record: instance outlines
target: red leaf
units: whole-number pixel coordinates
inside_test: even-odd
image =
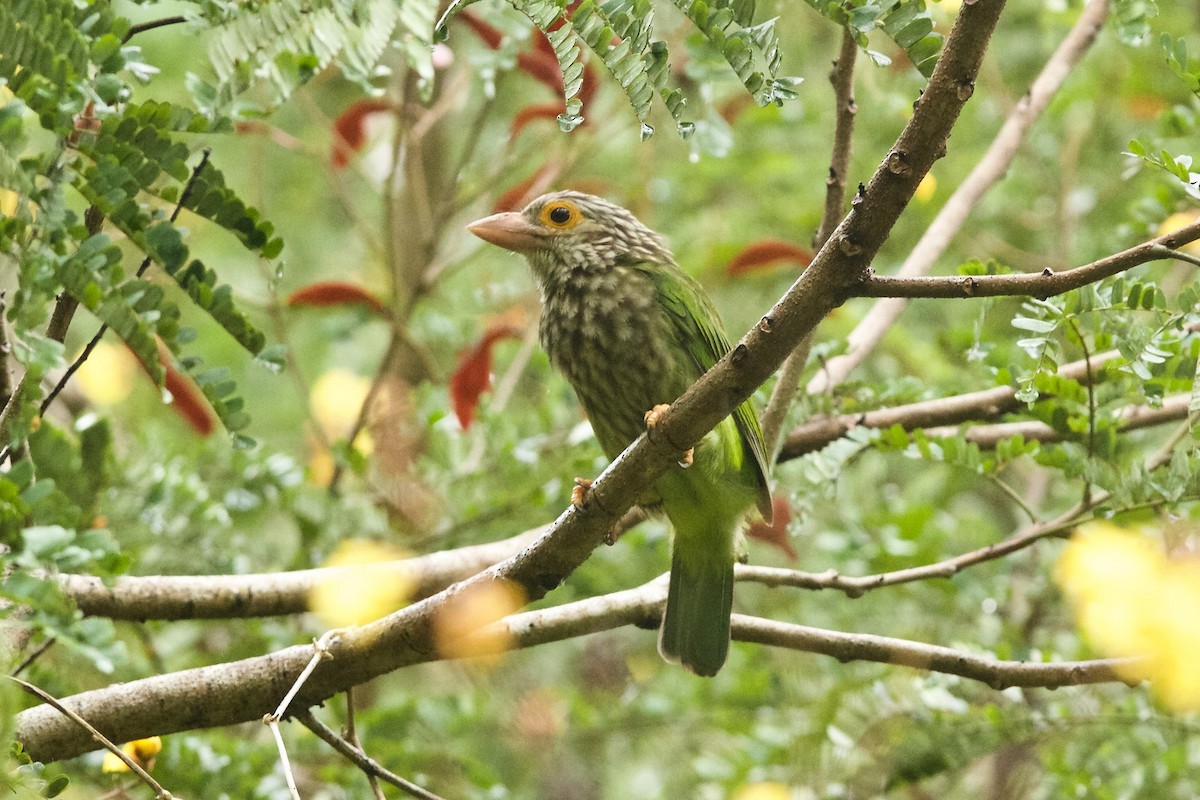
[[[520,110],[514,117],[510,127],[510,138],[514,138],[530,123],[543,120],[556,121],[558,116],[562,109],[561,105],[554,103],[547,103],[528,106]]]
[[[328,307],[348,305],[361,305],[384,317],[390,315],[387,307],[374,295],[357,285],[338,281],[325,281],[314,283],[293,292],[287,298],[286,305],[290,307]]]
[[[779,549],[790,559],[794,560],[799,556],[792,544],[787,532],[788,525],[792,516],[790,504],[784,498],[776,496],[772,499],[773,521],[770,523],[760,520],[753,523],[748,527],[746,534],[749,538],[764,542]]]
[[[764,239],[747,246],[730,261],[725,270],[727,276],[733,277],[756,271],[781,262],[799,263],[806,268],[813,258],[811,251],[786,241],[775,239]]]
[[[176,410],[193,430],[203,437],[210,435],[215,427],[215,419],[211,407],[201,391],[185,376],[168,363],[164,363],[165,373],[164,386],[174,399],[170,406]]]
[[[491,386],[492,350],[495,343],[503,339],[518,337],[521,332],[519,328],[509,324],[498,324],[489,329],[476,345],[462,355],[450,381],[449,389],[455,412],[460,424],[464,430],[471,426],[481,394]]]
[[[552,32],[557,31],[574,12],[583,0],[573,0],[555,21],[548,26],[548,30]]]
[[[462,11],[455,17],[466,23],[479,38],[491,49],[495,50],[499,48],[502,40],[502,34],[498,29],[481,19],[471,11]]]
[[[554,55],[539,51],[528,53],[521,53],[517,55],[517,68],[545,85],[560,96],[564,90],[562,75],[557,61]]]
[[[333,123],[334,138],[331,159],[332,165],[338,169],[345,168],[353,156],[361,150],[366,141],[365,119],[372,114],[391,110],[391,105],[385,101],[365,99],[355,102],[340,115]]]
[[[492,208],[492,213],[519,210],[530,200],[547,189],[552,179],[548,180],[547,176],[551,171],[551,165],[543,164],[528,178],[512,186],[498,197]]]
[[[165,343],[158,339],[158,359],[164,370],[164,388],[170,393],[173,400],[171,406],[198,435],[205,437],[212,433],[216,424],[215,415],[207,399],[195,384],[182,373],[175,369],[171,362],[171,354]]]
[[[582,75],[582,83],[578,97],[585,108],[588,106],[594,96],[599,84],[595,71],[590,63],[585,63]],[[587,124],[586,117],[584,122],[581,126]]]

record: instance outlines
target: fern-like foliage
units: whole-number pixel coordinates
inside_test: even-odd
[[[555,0],[509,0],[511,5],[531,21],[549,40],[563,76],[565,111],[559,118],[560,126],[568,131],[581,124],[582,45],[597,55],[624,92],[647,137],[654,131],[645,121],[656,97],[660,98],[683,136],[689,136],[695,126],[684,118],[685,101],[681,89],[671,84],[667,44],[653,38],[654,9],[650,0],[583,0],[571,8]],[[753,25],[754,0],[673,0],[676,5],[722,57],[761,106],[794,98],[800,79],[778,76],[781,60],[777,44],[774,18]],[[445,36],[447,22],[458,12],[478,0],[453,0],[437,24],[439,35]]]
[[[868,50],[868,34],[878,28],[903,49],[914,66],[927,78],[932,72],[944,38],[933,30],[933,22],[927,11],[924,0],[885,0],[881,2],[860,4],[841,0],[808,0],[809,5],[828,19],[852,31],[858,43],[876,63],[886,64],[891,62],[885,55]]]
[[[287,98],[294,90],[331,65],[339,67],[344,76],[373,93],[377,91],[370,81],[384,52],[395,39],[400,42],[411,64],[427,82],[432,76],[431,39],[436,3],[429,0],[283,0],[267,3],[251,3],[236,7],[203,3],[197,21],[215,28],[218,32],[208,51],[218,80],[212,93],[214,108],[225,109],[240,94],[258,84],[267,90],[266,106],[275,106]]]
[[[66,0],[18,0],[0,5],[0,81],[12,94],[0,111],[0,185],[16,195],[14,211],[0,219],[0,265],[13,265],[18,284],[9,301],[15,355],[26,366],[28,381],[3,442],[11,445],[27,433],[42,393],[38,380],[52,368],[64,365],[64,348],[40,332],[58,295],[71,295],[128,346],[153,378],[163,381],[159,341],[178,357],[181,368],[196,371],[199,361],[183,352],[194,333],[181,325],[181,310],[172,297],[185,296],[254,356],[262,351],[266,342],[213,271],[190,254],[181,229],[171,219],[173,207],[183,207],[229,231],[251,252],[268,260],[278,255],[282,245],[272,228],[227,185],[221,172],[205,158],[195,167],[200,135],[211,136],[233,130],[229,120],[164,102],[129,103],[133,81],[153,73],[136,48],[124,42],[131,23],[114,12],[108,0],[79,4]],[[194,376],[231,433],[247,423],[244,411],[227,376],[209,370]],[[122,262],[129,254],[114,244],[105,229],[119,231],[147,260],[136,272]],[[153,263],[183,291],[172,293],[143,272]],[[69,195],[74,192],[89,206],[87,220],[81,220]],[[39,127],[51,137],[30,135]]]

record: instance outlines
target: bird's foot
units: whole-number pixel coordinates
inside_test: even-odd
[[[644,424],[648,430],[653,430],[657,424],[662,415],[670,408],[670,404],[658,404],[644,414]]]
[[[572,490],[571,495],[571,504],[582,509],[593,481],[589,479],[580,477],[576,477],[574,480],[575,485]]]
[[[693,464],[694,456],[694,448],[689,448],[678,462],[678,466],[684,469],[688,468]]]

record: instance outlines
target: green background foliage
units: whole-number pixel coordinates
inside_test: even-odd
[[[789,264],[731,279],[723,268],[747,244],[774,237],[807,247],[821,218],[835,111],[826,78],[845,24],[863,49],[854,86],[858,113],[848,186],[867,180],[912,112],[955,11],[939,3],[584,2],[560,28],[556,2],[481,0],[440,9],[422,0],[128,2],[17,0],[0,7],[0,187],[15,194],[0,224],[0,274],[17,396],[5,405],[2,445],[17,456],[0,476],[1,585],[16,646],[9,669],[50,638],[55,642],[23,675],[56,696],[277,650],[321,633],[316,618],[122,624],[81,615],[44,571],[115,575],[264,573],[317,566],[344,538],[380,538],[419,553],[496,540],[551,521],[568,503],[574,475],[593,476],[605,465],[567,386],[527,335],[495,345],[496,391],[484,394],[471,428],[455,421],[448,384],[459,358],[498,320],[527,330],[536,314],[536,291],[523,262],[472,241],[462,228],[522,181],[586,188],[624,204],[668,238],[680,263],[710,290],[734,338],[756,322],[799,273]],[[780,781],[796,797],[1194,797],[1200,772],[1193,715],[1163,713],[1143,686],[999,691],[959,678],[739,643],[715,680],[696,679],[657,659],[652,632],[628,628],[512,653],[495,669],[445,662],[409,668],[357,691],[359,736],[376,761],[448,798],[721,798],[755,782]],[[859,575],[928,564],[992,543],[1097,491],[1112,493],[1095,515],[1157,524],[1180,553],[1194,548],[1196,469],[1192,433],[1164,467],[1144,468],[1168,427],[1121,433],[1114,412],[1194,390],[1199,340],[1194,266],[1166,260],[1049,300],[917,300],[848,382],[797,402],[784,429],[822,412],[852,413],[1009,384],[1024,403],[1004,420],[1047,422],[1062,441],[1013,440],[983,451],[962,434],[857,433],[776,468],[776,493],[794,509],[787,535],[796,555],[752,541],[750,563]],[[1198,207],[1191,158],[1198,127],[1195,9],[1125,1],[935,269],[936,274],[1059,271],[1144,242],[1172,214]],[[1091,658],[1051,577],[1056,540],[962,574],[849,596],[739,584],[735,610],[835,630],[881,634],[1029,661]],[[873,265],[893,273],[982,152],[1080,13],[1079,4],[1011,1],[951,145]],[[154,774],[178,797],[286,798],[275,748],[262,725],[168,735]],[[668,530],[652,519],[594,554],[543,606],[638,586],[667,569]],[[45,410],[45,395],[100,325],[143,366],[123,401],[108,406],[71,387]],[[347,384],[340,370],[386,385],[390,403],[370,425],[371,451],[350,448],[346,430],[322,431],[312,394],[321,377]],[[298,725],[288,726],[287,741],[305,797],[366,797],[365,779]],[[3,778],[24,796],[66,788],[65,797],[96,797],[113,784],[95,754],[48,768],[13,757]],[[227,435],[199,436],[163,399],[158,338],[172,367],[196,382]],[[352,281],[384,301],[388,320],[359,306],[289,307],[291,292],[324,280]],[[854,299],[822,323],[804,380],[817,375],[873,301]],[[332,166],[338,115],[365,97],[380,103],[348,168]],[[521,60],[536,49],[533,25],[547,31],[562,81],[551,87]],[[1087,385],[1054,374],[1059,365],[1114,348],[1120,353]],[[80,303],[64,342],[46,333],[62,292]],[[344,473],[334,492],[318,481],[325,451]],[[493,47],[463,22],[460,6],[500,34]],[[519,128],[513,119],[538,104],[555,110]],[[27,701],[6,686],[4,721]],[[150,30],[132,26],[177,15],[183,21]],[[321,713],[344,720],[341,697]]]

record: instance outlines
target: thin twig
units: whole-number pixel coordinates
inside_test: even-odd
[[[980,161],[951,196],[921,237],[898,272],[899,277],[912,277],[926,274],[945,250],[984,195],[1005,175],[1035,121],[1094,42],[1108,14],[1108,0],[1091,0],[1070,32],[1044,66],[1027,93],[1015,107]],[[827,371],[816,376],[809,382],[807,389],[810,394],[818,394],[840,383],[875,347],[894,323],[906,304],[899,299],[887,299],[875,304],[848,336],[846,353],[830,359]]]
[[[858,296],[868,297],[965,299],[983,297],[1012,296],[1052,297],[1104,279],[1152,261],[1178,258],[1178,248],[1200,238],[1200,221],[1174,232],[1082,266],[1057,272],[1047,268],[1039,272],[970,276],[934,276],[914,277],[870,275],[854,293]]]
[[[293,800],[302,800],[300,796],[288,755],[285,742],[283,740],[278,718],[269,716],[264,719],[264,723],[268,726],[275,742],[288,789]]]
[[[352,746],[360,751],[365,752],[357,735],[355,702],[354,697],[354,687],[350,687],[345,691],[347,714],[347,722],[345,728],[345,740]],[[378,775],[373,772],[365,772],[369,785],[376,800],[386,800]]]
[[[145,769],[113,742],[102,734],[91,724],[77,713],[67,707],[56,698],[38,687],[13,675],[9,675],[8,678],[39,699],[59,712],[88,733],[91,738],[117,757],[144,783],[154,791],[157,800],[173,800],[174,796],[158,783]]]
[[[287,784],[293,800],[301,800],[290,763],[279,725],[295,697],[321,661],[329,656],[329,647],[341,633],[332,629],[313,642],[313,655],[292,685],[274,712],[265,716],[262,720],[270,730],[276,743]]]
[[[123,40],[123,43],[127,42],[134,36],[140,33],[159,28],[169,26],[180,24],[187,22],[187,18],[181,15],[178,15],[149,21],[131,26]]]
[[[835,125],[823,216],[814,237],[813,246],[818,250],[824,246],[844,214],[846,199],[845,194],[852,147],[852,137],[857,108],[853,95],[854,69],[859,46],[849,27],[843,30],[840,50],[829,77],[835,96]],[[763,437],[766,451],[772,462],[778,449],[787,415],[798,393],[813,341],[811,332],[800,343],[784,362],[762,416]]]
[[[369,775],[376,776],[412,796],[424,800],[444,800],[441,797],[384,768],[359,748],[348,742],[314,716],[309,709],[295,714],[295,718],[320,738]]]
[[[41,644],[26,656],[10,673],[10,677],[16,677],[31,665],[55,644],[57,638],[50,636],[44,640]]]
[[[326,632],[319,638],[313,642],[313,654],[309,661],[292,685],[274,712],[266,716],[266,721],[283,719],[292,702],[319,663],[326,658],[330,657],[330,648],[342,633],[335,629]]]
[[[988,389],[859,413],[812,418],[791,431],[786,438],[780,456],[781,460],[794,458],[819,449],[857,428],[888,428],[898,425],[907,430],[994,419],[1021,406],[1014,386],[998,386]],[[1096,354],[1089,363],[1079,361],[1060,366],[1057,375],[1077,381],[1085,380],[1091,369],[1097,369],[1121,356],[1117,350]],[[980,430],[972,427],[967,432]]]

